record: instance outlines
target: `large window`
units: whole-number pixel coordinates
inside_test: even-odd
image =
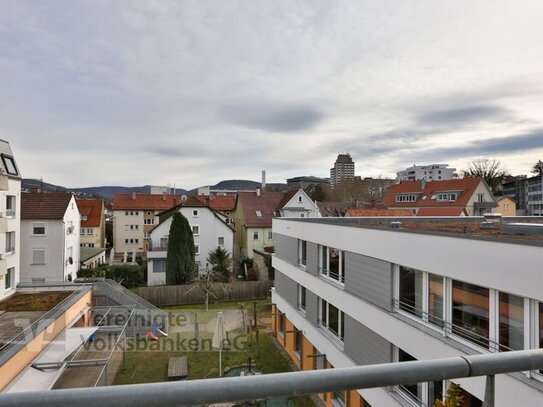
[[[32,249],[32,264],[35,265],[41,265],[45,264],[45,249],[41,248],[36,248]]]
[[[45,224],[43,223],[37,223],[33,224],[33,236],[45,236]]]
[[[344,339],[344,316],[343,312],[336,307],[326,301],[321,299],[320,304],[321,302],[321,325],[324,327],[335,336],[338,337],[342,342]]]
[[[16,166],[13,157],[2,154],[1,157],[5,168],[7,173],[10,175],[14,175],[14,176],[18,175],[17,167]]]
[[[452,283],[452,332],[478,345],[488,348],[489,344],[489,310],[490,306],[489,299],[489,289],[471,284],[453,280]]]
[[[5,234],[6,238],[6,242],[5,251],[6,253],[15,252],[15,232],[11,231],[13,232],[8,232]]]
[[[304,240],[299,240],[298,243],[298,261],[299,265],[304,266],[306,266],[307,254],[307,242]]]
[[[165,273],[166,271],[166,259],[153,259],[153,273]]]
[[[6,197],[6,217],[15,217],[16,213],[16,196],[8,195]]]
[[[429,274],[428,279],[428,321],[433,324],[443,328],[444,325],[444,277],[432,274]]]
[[[324,275],[341,283],[345,283],[345,255],[343,251],[330,247],[324,246],[320,246],[320,270],[322,275]]]
[[[516,350],[520,350],[524,349],[524,300],[522,297],[500,292],[499,297],[499,339],[500,351]]]
[[[300,285],[298,285],[298,308],[303,311],[305,311],[306,307],[306,289],[304,286]]]
[[[437,381],[435,382],[430,382],[398,386],[400,392],[408,398],[423,405],[434,405],[435,400],[443,398],[443,381]],[[396,358],[398,362],[404,362],[414,361],[418,360],[402,349],[396,348]]]
[[[419,317],[422,317],[423,313],[423,272],[419,270],[413,269],[407,267],[401,266],[399,274],[400,275],[399,282],[399,308],[403,310]]]

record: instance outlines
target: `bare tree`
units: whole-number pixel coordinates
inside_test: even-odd
[[[194,283],[196,284],[192,288],[187,291],[187,294],[196,288],[200,288],[204,294],[205,311],[209,311],[209,299],[212,297],[216,299],[218,298],[216,294],[221,289],[224,293],[228,293],[228,286],[222,282],[223,280],[223,276],[220,272],[209,270],[205,275],[201,275]]]
[[[483,178],[492,191],[494,193],[498,192],[503,179],[508,175],[508,171],[504,168],[499,160],[494,158],[491,159],[487,158],[480,158],[473,161],[469,164],[468,169],[464,171],[464,177]]]

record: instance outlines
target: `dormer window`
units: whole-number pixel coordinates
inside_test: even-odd
[[[458,193],[456,192],[449,193],[451,192],[447,193],[440,193],[436,194],[436,201],[449,202],[457,201],[456,200],[458,197]]]
[[[81,215],[81,221],[87,221],[88,217],[87,219],[87,215]]]
[[[261,211],[257,210],[255,212],[257,217],[262,217],[262,215]]]
[[[415,202],[417,199],[418,194],[397,194],[396,197],[396,202]]]

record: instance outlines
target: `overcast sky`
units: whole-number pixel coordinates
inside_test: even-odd
[[[534,162],[543,157],[543,0],[368,1],[224,0],[165,1],[44,1],[0,0],[0,137],[10,141],[23,176],[67,186],[169,184],[190,188],[231,178],[259,180],[261,170],[266,168],[269,182],[284,182],[285,178],[302,175],[327,176],[338,152],[350,152],[356,163],[356,174],[363,176],[390,176],[407,165],[446,162],[462,170],[473,157],[498,157],[511,173],[527,173]]]

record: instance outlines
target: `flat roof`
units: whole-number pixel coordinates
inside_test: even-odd
[[[357,227],[371,229],[378,229],[396,232],[419,233],[433,235],[493,241],[516,244],[525,244],[543,246],[543,217],[503,217],[500,222],[494,223],[492,229],[487,229],[490,225],[481,223],[488,221],[483,217],[467,217],[348,217],[332,218],[328,217],[322,218],[274,218],[274,220],[325,224],[349,227]],[[396,229],[391,227],[391,222],[400,222],[400,228]]]

